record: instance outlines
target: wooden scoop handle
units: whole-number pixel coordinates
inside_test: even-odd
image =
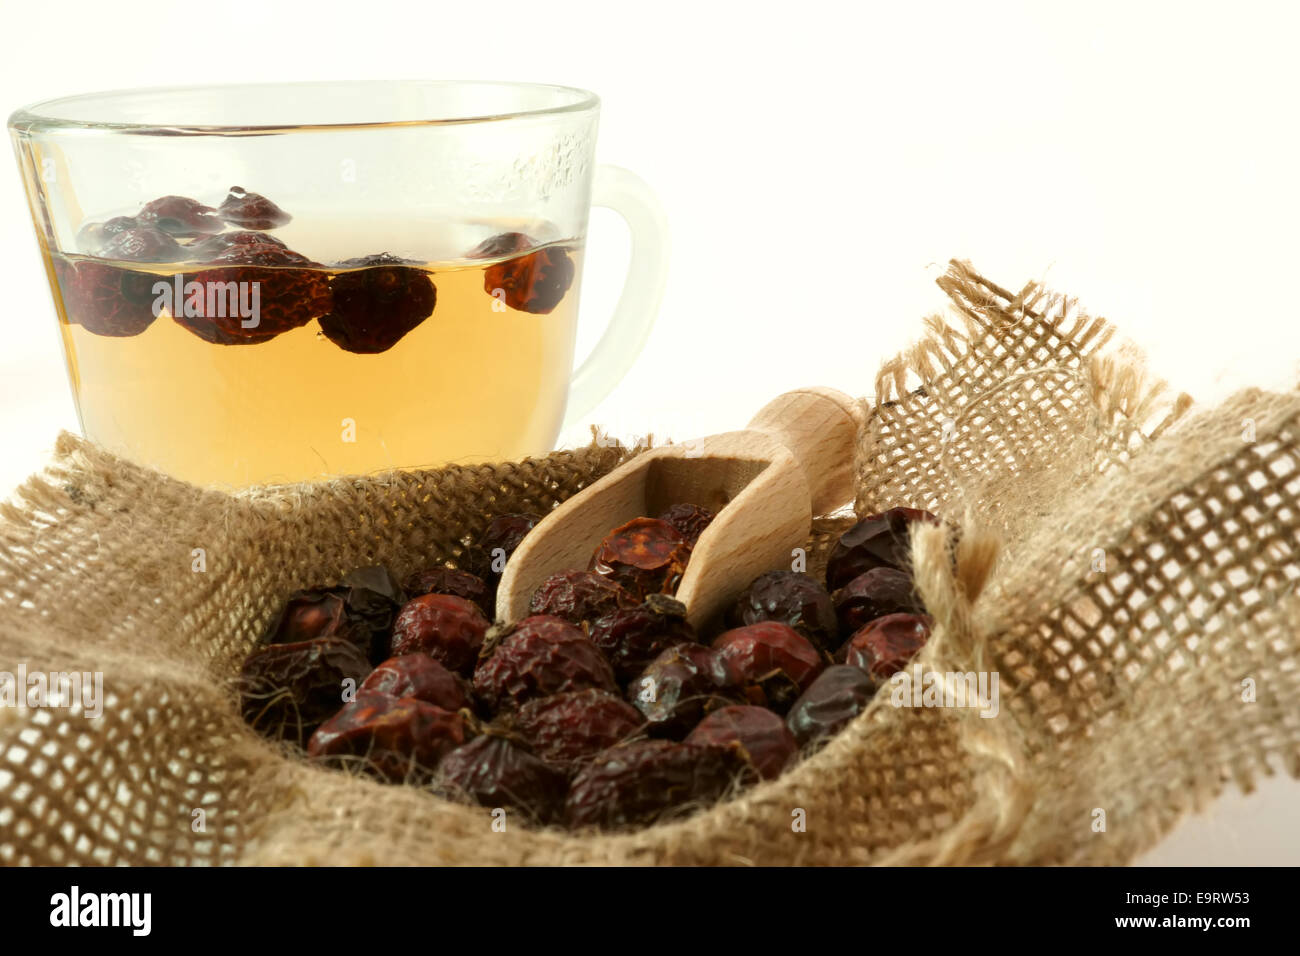
[[[810,491],[813,516],[826,514],[851,500],[854,495],[854,462],[857,434],[866,417],[861,402],[831,388],[809,387],[782,394],[761,409],[750,422],[748,429],[761,431],[774,438],[790,451],[803,470]]]

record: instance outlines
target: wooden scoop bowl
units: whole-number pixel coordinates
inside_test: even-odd
[[[654,517],[674,503],[692,503],[717,513],[696,544],[675,596],[687,606],[690,623],[701,628],[733,603],[754,578],[765,571],[792,567],[795,549],[805,545],[813,518],[848,502],[853,494],[853,456],[862,411],[856,399],[827,388],[808,388],[782,394],[758,412],[747,428],[644,452],[557,507],[528,534],[506,564],[499,586],[496,609],[497,619],[511,624],[528,615],[531,595],[548,576],[563,571],[587,568],[592,554],[609,531],[638,516]]]

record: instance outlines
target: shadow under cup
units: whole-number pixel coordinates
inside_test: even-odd
[[[399,468],[517,458],[549,452],[562,425],[572,370],[583,247],[592,192],[598,100],[584,91],[557,87],[483,83],[377,83],[178,89],[83,96],[43,104],[15,114],[9,121],[57,308],[73,392],[85,436],[132,460],[202,485],[239,487]]]

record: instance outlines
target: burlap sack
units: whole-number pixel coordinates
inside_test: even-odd
[[[1243,393],[1219,408],[1189,414],[1186,397],[1167,399],[1121,351],[1104,355],[1110,327],[1031,284],[1015,297],[956,262],[939,282],[953,300],[957,325],[930,318],[926,340],[881,370],[860,443],[858,513],[904,504],[932,508],[957,526],[917,534],[913,549],[918,585],[938,625],[918,663],[935,671],[997,670],[1002,704],[994,719],[969,708],[894,708],[887,692],[828,746],[782,777],[681,821],[617,836],[491,828],[488,811],[308,765],[255,736],[240,722],[231,680],[240,660],[288,590],[334,579],[351,566],[384,561],[400,574],[457,556],[494,512],[547,509],[617,465],[627,452],[596,446],[523,463],[400,474],[230,495],[200,491],[123,462],[66,434],[51,465],[0,511],[0,669],[102,671],[107,701],[98,719],[68,708],[0,709],[0,861],[7,863],[677,863],[1109,863],[1129,861],[1232,779],[1243,787],[1279,766],[1300,775],[1297,638],[1300,615],[1300,394]],[[852,519],[822,519],[810,547],[817,565],[831,536]]]

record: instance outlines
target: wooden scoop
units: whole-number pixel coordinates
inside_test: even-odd
[[[805,545],[814,515],[828,513],[852,498],[854,445],[863,414],[857,400],[828,388],[806,388],[778,396],[755,416],[746,429],[653,449],[634,458],[556,508],[529,533],[507,563],[500,582],[496,608],[498,620],[513,623],[526,616],[533,591],[552,573],[587,568],[592,555],[608,532],[638,516],[654,517],[674,503],[694,503],[718,514],[697,542],[675,596],[687,606],[690,623],[700,628],[733,603],[754,578],[765,571],[792,567],[795,549]]]

